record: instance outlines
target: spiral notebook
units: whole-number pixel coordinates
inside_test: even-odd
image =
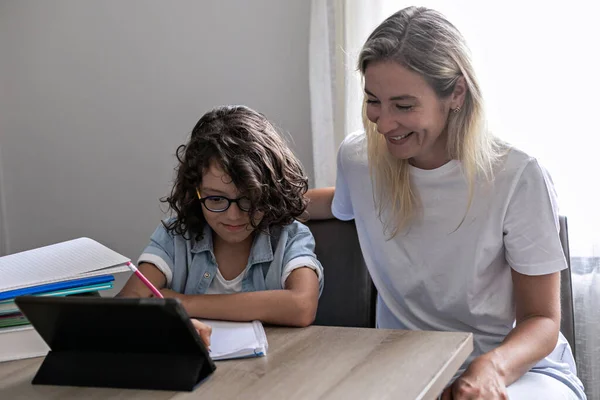
[[[268,348],[267,338],[261,321],[243,322],[236,322],[209,320],[201,320],[212,327],[210,355],[213,360],[221,360],[265,356]]]

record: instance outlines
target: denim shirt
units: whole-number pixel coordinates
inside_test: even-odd
[[[169,231],[160,223],[152,236],[150,241],[137,263],[146,262],[153,264],[163,272],[167,280],[167,287],[182,294],[205,294],[217,272],[218,267],[213,249],[212,229],[205,223],[202,239],[197,242],[193,237],[188,239]],[[322,268],[314,253],[314,239],[309,229],[295,220],[292,224],[281,227],[271,227],[267,233],[256,231],[247,265],[248,270],[242,281],[242,292],[284,289],[281,281],[285,266],[291,261],[299,257],[310,257],[319,269],[318,276],[323,277]],[[323,286],[323,280],[319,279],[320,293]],[[167,220],[167,224],[173,220]]]

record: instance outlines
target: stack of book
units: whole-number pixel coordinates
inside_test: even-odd
[[[94,294],[101,290],[112,289],[114,279],[114,275],[101,275],[101,276],[70,280],[47,284],[33,286],[21,289],[0,292],[0,328],[26,325],[29,323],[15,304],[14,299],[18,296],[28,295],[45,296],[54,296],[85,295]]]
[[[47,353],[48,347],[22,314],[14,302],[16,297],[25,295],[44,296],[93,295],[113,287],[114,274],[129,271],[126,264],[130,260],[88,237],[69,241],[6,256],[0,258],[0,362],[10,360],[40,356]]]

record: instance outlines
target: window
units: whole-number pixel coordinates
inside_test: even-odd
[[[600,8],[592,1],[549,2],[536,0],[505,0],[498,2],[471,0],[428,0],[415,4],[435,9],[443,13],[464,35],[472,51],[476,69],[484,92],[490,126],[496,135],[536,157],[549,170],[559,194],[560,212],[569,218],[571,255],[587,257],[600,255],[600,80],[597,72],[600,68],[600,23],[594,10]],[[403,1],[383,0],[380,17],[373,27],[388,16],[409,4]]]

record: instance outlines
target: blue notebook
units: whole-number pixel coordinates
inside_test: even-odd
[[[67,296],[92,292],[100,292],[98,291],[113,289],[113,282],[103,283],[60,290],[33,294],[36,296],[49,296],[53,297],[60,296]],[[15,298],[5,300],[0,300],[0,318],[4,315],[20,311],[15,303]]]
[[[0,301],[14,298],[18,296],[29,295],[40,293],[72,288],[76,287],[93,285],[94,284],[99,284],[114,281],[114,275],[102,275],[98,276],[58,282],[28,287],[25,288],[0,292]]]

